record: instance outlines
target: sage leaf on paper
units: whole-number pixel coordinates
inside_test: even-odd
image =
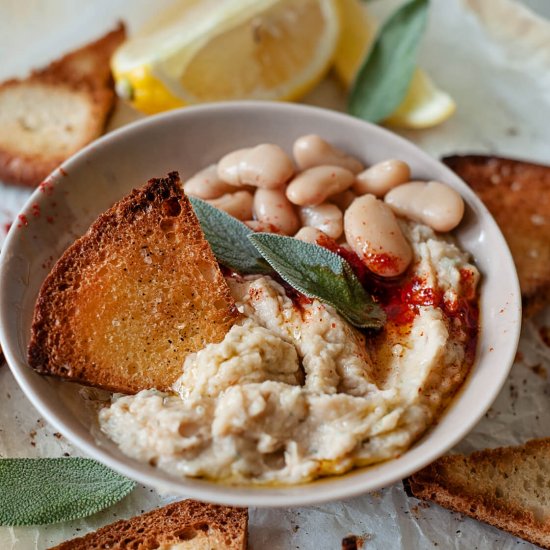
[[[373,46],[360,67],[348,98],[348,111],[355,116],[375,123],[383,120],[391,115],[405,98],[415,70],[418,46],[426,25],[429,6],[429,0],[411,0],[398,9],[381,28]]]
[[[222,264],[240,273],[253,274],[260,274],[271,273],[272,269],[247,238],[253,231],[246,225],[228,214],[195,197],[189,197],[191,203],[200,223],[202,229],[218,261]]]
[[[114,504],[130,493],[135,488],[136,483],[118,474],[94,460],[82,458],[15,458],[13,459],[0,459],[0,525],[18,526],[25,525],[41,525],[73,520],[89,516]]]
[[[307,296],[318,299],[332,306],[353,325],[366,328],[381,328],[385,321],[385,313],[365,290],[347,262],[337,254],[316,244],[308,243],[289,237],[264,233],[253,233],[248,237],[281,278],[293,287]]]

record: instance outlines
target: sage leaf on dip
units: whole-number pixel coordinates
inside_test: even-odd
[[[265,274],[273,271],[258,251],[249,241],[247,236],[254,232],[240,221],[221,210],[196,197],[188,197],[191,203],[199,221],[202,229],[218,261],[222,264],[240,273],[253,274]]]
[[[375,123],[383,120],[391,115],[405,98],[415,70],[418,46],[426,25],[429,4],[429,0],[411,0],[398,9],[381,28],[373,46],[360,67],[350,93],[348,101],[348,112],[353,115]]]
[[[253,233],[248,237],[281,278],[293,287],[307,296],[318,299],[332,306],[354,326],[366,328],[381,328],[385,321],[385,313],[365,290],[347,262],[337,254],[318,245],[304,242],[294,238],[264,233]]]
[[[16,458],[14,459],[0,459],[0,525],[18,526],[25,525],[41,525],[73,520],[89,516],[113,505],[131,492],[137,484],[93,460],[82,458]]]

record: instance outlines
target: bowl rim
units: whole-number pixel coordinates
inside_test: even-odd
[[[443,437],[438,445],[431,447],[405,467],[397,468],[393,474],[383,475],[381,479],[365,488],[359,479],[348,487],[340,487],[337,481],[346,479],[348,475],[332,476],[304,484],[277,487],[228,485],[212,482],[194,485],[193,478],[175,478],[172,483],[133,467],[140,464],[129,457],[123,460],[111,455],[97,443],[89,443],[65,423],[62,417],[51,411],[39,392],[34,389],[28,379],[24,371],[17,359],[4,329],[10,316],[3,298],[7,291],[7,264],[5,260],[15,241],[15,227],[10,228],[0,255],[0,343],[10,369],[25,395],[47,422],[66,437],[74,446],[87,455],[98,460],[114,470],[147,486],[173,493],[175,489],[179,494],[222,504],[246,506],[275,507],[303,506],[357,496],[389,486],[426,466],[460,441],[480,420],[495,400],[506,381],[516,353],[521,327],[521,296],[518,277],[510,250],[494,219],[478,197],[459,177],[440,161],[406,139],[384,128],[337,111],[308,105],[262,101],[233,101],[210,103],[177,109],[141,119],[112,131],[89,144],[64,162],[45,181],[59,181],[65,171],[70,172],[73,166],[79,164],[91,151],[104,147],[135,132],[155,126],[173,118],[202,115],[210,117],[229,110],[273,112],[309,112],[329,120],[340,120],[357,127],[368,125],[373,135],[399,143],[413,154],[439,164],[451,179],[460,182],[469,200],[475,203],[489,224],[494,226],[502,254],[501,260],[512,267],[510,283],[514,298],[509,306],[510,324],[516,327],[503,344],[507,351],[505,363],[494,378],[494,385],[487,389],[483,405],[451,434]],[[40,189],[36,188],[19,212],[27,212],[39,197]],[[471,377],[471,372],[443,414],[447,413],[461,396]],[[390,465],[413,450],[418,441],[400,457],[381,463]],[[299,489],[290,496],[285,490]],[[356,469],[354,475],[359,476],[362,469]],[[432,432],[430,427],[421,440]],[[480,335],[483,328],[480,322]],[[478,365],[477,359],[472,368]]]

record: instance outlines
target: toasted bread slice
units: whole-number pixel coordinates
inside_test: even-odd
[[[75,85],[83,83],[95,89],[103,89],[107,88],[112,92],[112,78],[110,66],[110,59],[115,50],[126,38],[125,25],[119,21],[117,27],[97,40],[71,52],[59,59],[54,61],[47,67],[33,72],[32,77],[42,76],[62,82],[69,82]]]
[[[120,24],[117,28],[97,41],[72,52],[43,69],[35,71],[26,79],[15,79],[0,84],[0,179],[9,182],[32,186],[39,184],[47,175],[66,159],[102,133],[115,101],[115,95],[109,65],[109,59],[115,49],[125,38],[124,26]]]
[[[85,536],[65,542],[49,550],[96,550],[108,548],[112,550],[132,549],[137,550],[167,550],[174,548],[189,550],[195,549],[204,550],[212,549],[221,550],[245,550],[247,545],[247,535],[248,513],[247,509],[207,504],[192,500],[185,500],[157,509],[145,514],[113,523]]]
[[[184,195],[178,174],[174,172],[163,178],[150,180],[143,188],[135,190],[99,217],[84,236],[66,250],[44,282],[36,303],[28,354],[30,366],[39,372],[122,393],[131,393],[150,388],[169,390],[174,381],[181,375],[184,358],[209,343],[221,341],[238,316],[232,296],[189,202]]]
[[[487,156],[468,155],[447,157],[442,160],[473,188],[488,208],[501,228],[513,255],[519,276],[525,315],[531,315],[550,302],[550,167],[521,161]]]
[[[408,479],[412,493],[419,498],[432,500],[445,507],[488,523],[545,548],[550,548],[550,438],[530,441],[523,446],[492,449],[476,452],[468,456],[453,455],[441,458]]]

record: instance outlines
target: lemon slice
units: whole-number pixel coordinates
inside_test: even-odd
[[[456,109],[456,104],[450,95],[436,87],[433,82],[422,69],[416,68],[407,95],[396,111],[383,122],[387,125],[408,129],[421,129],[438,125],[452,116]]]
[[[304,94],[316,85],[330,67],[339,37],[339,18],[336,0],[180,0],[179,4],[160,19],[150,24],[142,33],[123,45],[113,56],[112,65],[117,91],[141,111],[152,113],[196,102],[238,99],[294,99]]]
[[[456,111],[456,104],[450,95],[439,89],[422,69],[417,68],[411,81],[406,97],[396,110],[384,123],[395,127],[407,129],[419,129],[431,127],[441,123],[449,118]],[[340,0],[341,28],[341,37],[335,54],[334,67],[336,73],[346,87],[350,87],[357,71],[365,55],[376,37],[377,25],[365,7],[359,0]]]

